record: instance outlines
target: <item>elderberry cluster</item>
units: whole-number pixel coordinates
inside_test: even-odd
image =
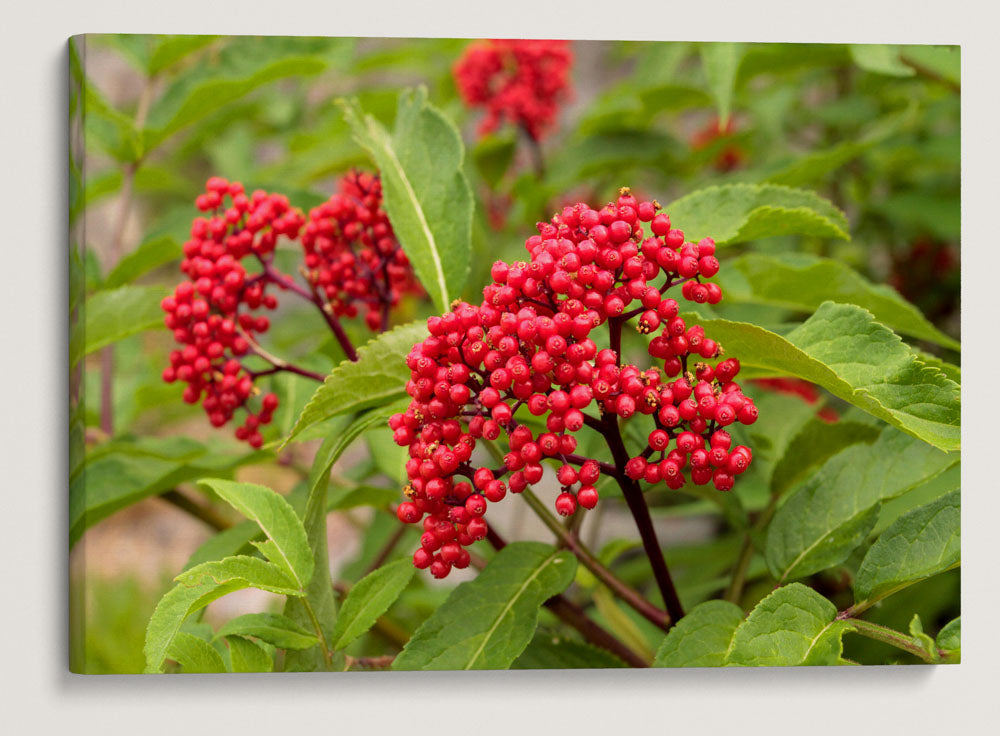
[[[257,448],[264,442],[257,427],[270,422],[279,400],[275,394],[265,394],[256,413],[246,406],[254,394],[253,375],[236,359],[248,353],[256,336],[269,330],[269,318],[252,313],[262,307],[273,311],[278,305],[276,297],[265,289],[272,282],[261,275],[249,276],[242,261],[252,255],[261,262],[268,262],[279,236],[296,238],[304,222],[301,212],[292,208],[286,197],[257,190],[247,196],[241,183],[214,177],[208,180],[205,193],[196,198],[197,208],[212,215],[194,219],[190,239],[183,246],[184,257],[180,267],[189,279],[178,284],[173,294],[162,300],[166,326],[173,331],[175,341],[185,347],[172,351],[162,377],[168,383],[179,380],[187,384],[182,396],[186,403],[201,403],[213,426],[220,427],[230,421],[238,407],[247,409],[247,419],[236,431],[236,437]]]
[[[544,459],[555,462],[561,490],[555,502],[556,511],[566,516],[598,504],[597,482],[604,473],[623,483],[642,481],[679,489],[686,481],[683,470],[690,465],[691,481],[727,491],[753,459],[749,448],[733,447],[725,427],[737,421],[748,425],[757,419],[757,408],[733,380],[740,369],[736,359],[723,360],[713,367],[703,361],[718,358],[722,349],[697,326],[688,327],[679,315],[679,304],[664,292],[679,285],[683,299],[716,304],[723,296],[717,284],[701,282],[720,270],[711,238],[690,244],[654,201],[639,201],[625,188],[616,201],[596,210],[584,203],[566,207],[525,241],[530,261],[494,263],[481,305],[456,303],[450,313],[428,319],[429,336],[408,354],[410,407],[389,419],[396,443],[409,448],[407,500],[399,505],[396,515],[405,523],[423,522],[424,532],[413,563],[440,578],[470,562],[466,547],[487,534],[486,506],[542,480]],[[614,465],[575,455],[577,434],[585,426],[619,440]],[[648,337],[648,354],[663,364],[646,369],[622,363],[621,331],[632,317],[638,317],[635,329]],[[619,420],[638,414],[650,416],[654,427],[643,450],[630,458],[620,439]],[[505,442],[502,468],[474,467],[471,456],[480,438]],[[608,347],[599,347],[591,335],[601,324],[607,326]],[[522,406],[535,420],[514,418]],[[689,358],[703,359],[688,367]]]
[[[338,192],[333,194],[328,201],[310,211],[309,220],[302,233],[302,243],[305,253],[306,276],[314,288],[322,290],[336,316],[357,317],[359,305],[366,309],[365,322],[371,330],[385,329],[389,311],[404,293],[416,293],[420,290],[407,257],[394,234],[388,218],[382,207],[382,189],[379,177],[367,172],[351,171],[340,180]]]
[[[458,90],[468,105],[485,107],[486,115],[480,126],[480,134],[491,133],[504,119],[523,128],[536,142],[544,135],[555,120],[559,104],[570,95],[569,70],[573,57],[567,41],[545,40],[487,40],[471,44],[453,68]]]

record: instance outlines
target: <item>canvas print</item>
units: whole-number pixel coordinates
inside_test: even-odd
[[[948,46],[544,40],[86,35],[70,39],[70,669],[77,674],[946,664],[960,661],[960,49]]]

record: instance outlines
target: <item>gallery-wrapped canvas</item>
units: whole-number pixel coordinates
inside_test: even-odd
[[[952,663],[960,661],[960,53],[958,47],[541,40],[87,35],[70,39],[70,669],[82,673],[146,673],[692,667]]]

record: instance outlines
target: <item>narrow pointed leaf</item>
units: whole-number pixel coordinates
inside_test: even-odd
[[[548,545],[532,542],[517,542],[508,545],[495,556],[474,581],[461,583],[415,633],[392,665],[395,670],[484,669],[506,669],[520,655],[531,639],[537,624],[538,609],[544,601],[566,589],[572,581],[576,570],[576,559],[567,551],[559,551]]]
[[[331,645],[333,649],[341,650],[370,629],[375,622],[396,600],[413,577],[415,570],[411,559],[406,558],[384,565],[364,577],[353,587],[342,604],[332,636]]]
[[[206,478],[198,483],[213,490],[224,500],[249,519],[257,522],[268,537],[267,543],[261,544],[261,548],[272,562],[286,572],[301,590],[308,582],[313,572],[313,559],[304,527],[293,509],[283,497],[270,489],[260,485]]]
[[[744,53],[744,45],[739,43],[725,43],[717,42],[704,44],[701,48],[701,59],[709,90],[716,104],[720,125],[724,128],[728,123],[731,114],[732,100],[737,73]]]
[[[285,441],[285,445],[307,428],[332,417],[375,406],[383,406],[406,396],[405,386],[411,375],[405,359],[414,345],[428,336],[426,323],[418,321],[394,329],[378,336],[359,349],[357,362],[344,361],[331,372],[306,405]]]
[[[842,262],[803,254],[769,255],[750,253],[726,262],[717,279],[727,301],[769,305],[804,311],[813,312],[825,301],[854,304],[870,311],[876,320],[900,333],[939,344],[957,350],[961,348],[959,342],[941,332],[895,290],[887,286],[873,284]]]
[[[86,355],[130,336],[163,325],[163,315],[160,302],[168,293],[163,287],[126,285],[115,289],[98,292],[86,298],[85,320],[80,337],[71,341],[70,362],[72,366]]]
[[[395,233],[411,262],[418,277],[439,311],[446,312],[463,287],[469,269],[473,201],[470,188],[463,172],[464,149],[460,135],[453,123],[427,101],[426,89],[407,90],[400,95],[394,131],[392,135],[372,116],[365,114],[356,100],[344,101],[343,106],[346,119],[358,143],[371,154],[380,169],[385,207]]]

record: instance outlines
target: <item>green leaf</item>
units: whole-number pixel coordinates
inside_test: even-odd
[[[378,508],[383,508],[392,504],[400,499],[400,490],[396,488],[385,488],[366,485],[360,485],[338,494],[329,507],[330,511],[343,511],[362,506],[368,506]]]
[[[824,388],[840,398],[938,448],[949,451],[960,449],[960,388],[935,369],[927,366],[890,330],[874,320],[870,313],[857,306],[825,302],[807,321],[784,337],[751,324],[718,319],[708,320],[685,314],[690,323],[701,324],[730,355],[737,356],[743,366],[763,369],[775,375],[789,375],[803,378]]]
[[[843,562],[853,550],[862,543],[877,521],[879,508],[883,501],[899,496],[958,462],[960,457],[933,449],[902,433],[887,427],[873,444],[854,444],[841,451],[827,462],[778,509],[768,529],[766,545],[766,561],[773,575],[780,581],[802,577]]]
[[[854,581],[856,607],[863,604],[867,607],[872,603],[889,595],[903,587],[953,567],[961,559],[961,506],[960,491],[954,491],[928,504],[919,507],[904,515],[883,532],[864,557]]]
[[[168,236],[159,236],[148,240],[143,243],[135,250],[123,257],[107,276],[104,285],[105,289],[113,289],[132,282],[139,277],[156,268],[178,259],[183,255],[183,249],[177,241]],[[161,318],[157,323],[161,322],[163,314],[156,315]]]
[[[469,270],[473,200],[469,186],[462,169],[464,153],[461,137],[453,123],[427,101],[427,91],[423,87],[401,93],[392,137],[373,116],[365,114],[357,100],[342,102],[345,117],[357,141],[375,159],[381,174],[385,208],[397,237],[410,260],[419,279],[440,312],[449,312],[452,300],[460,294]]]
[[[901,60],[913,67],[919,72],[929,76],[936,77],[958,88],[961,82],[961,55],[959,46],[908,45],[901,48]]]
[[[715,667],[724,665],[734,633],[743,620],[743,611],[736,605],[727,601],[711,600],[694,607],[670,630],[656,654],[654,667]]]
[[[218,36],[203,35],[172,35],[158,37],[156,45],[151,53],[147,66],[147,74],[153,76],[182,60],[187,56],[211,44],[222,37]]]
[[[313,558],[302,522],[285,499],[271,489],[255,484],[213,479],[202,479],[198,484],[209,488],[246,517],[257,522],[268,537],[268,541],[258,545],[263,553],[295,582],[300,590],[304,588],[311,578],[313,570]]]
[[[369,573],[352,588],[343,603],[331,639],[331,648],[341,650],[370,629],[375,622],[396,600],[410,581],[416,569],[409,558],[387,564]]]
[[[219,532],[209,538],[198,547],[185,564],[183,571],[190,569],[204,562],[218,560],[252,550],[251,542],[258,540],[262,537],[263,533],[255,522],[247,520]]]
[[[812,312],[826,301],[854,304],[871,312],[875,319],[898,332],[945,346],[960,351],[960,343],[939,330],[891,287],[873,284],[842,262],[803,254],[766,255],[749,253],[726,262],[717,279],[727,301],[760,304]]]
[[[218,652],[209,644],[202,639],[186,632],[178,632],[171,643],[167,656],[180,664],[186,673],[217,673],[226,672],[227,668]]]
[[[238,584],[238,589],[251,587],[282,595],[301,596],[302,592],[294,579],[290,578],[279,565],[246,555],[236,555],[222,560],[205,562],[179,574],[174,580],[185,586],[196,587],[210,580],[217,585]]]
[[[231,592],[248,587],[245,580],[232,580],[219,586],[212,578],[206,578],[196,585],[190,586],[179,584],[166,593],[158,603],[147,625],[144,648],[146,663],[145,673],[154,673],[162,671],[165,658],[172,642],[186,618],[215,600]]]
[[[913,68],[903,63],[900,59],[899,47],[891,45],[875,44],[852,44],[849,48],[850,54],[856,65],[863,70],[878,74],[897,77],[907,77],[912,76],[916,73]]]
[[[538,609],[545,600],[566,590],[575,575],[576,562],[572,554],[536,542],[516,542],[506,546],[492,559],[475,580],[459,584],[440,607],[420,626],[393,664],[394,670],[483,669],[506,669],[520,655],[531,639],[537,623]]]
[[[957,617],[944,626],[940,631],[937,637],[936,642],[937,646],[942,649],[952,651],[961,650],[961,617]]]
[[[623,668],[627,666],[623,661],[606,651],[586,643],[564,638],[548,633],[538,632],[524,651],[512,664],[511,669],[586,669]]]
[[[226,622],[216,633],[216,638],[234,636],[258,638],[278,648],[295,650],[306,649],[316,645],[318,641],[315,635],[287,617],[279,614],[269,613],[252,613],[237,617]]]
[[[226,641],[229,646],[233,673],[269,672],[273,671],[274,662],[271,654],[258,644],[241,636],[227,636]]]
[[[911,349],[918,358],[927,365],[936,369],[942,373],[950,380],[961,386],[961,368],[938,357],[924,351],[911,347]]]
[[[723,128],[729,123],[735,80],[744,52],[743,43],[709,43],[701,46],[701,59],[709,90],[716,104],[721,128]]]
[[[849,240],[847,217],[830,202],[809,191],[770,184],[752,184],[740,183],[708,187],[691,193],[677,200],[663,210],[670,216],[673,226],[684,230],[687,240],[696,241],[704,237],[712,237],[717,243],[726,245],[775,236],[802,235]]]
[[[772,493],[777,496],[783,495],[833,456],[847,447],[860,443],[872,443],[880,436],[880,429],[871,425],[844,419],[831,423],[814,417],[794,436],[772,471],[770,483]]]
[[[238,100],[259,87],[284,78],[316,75],[328,65],[319,55],[294,49],[294,41],[255,37],[231,38],[220,54],[180,75],[151,106],[143,133],[143,152],[148,152],[177,132]]]
[[[85,299],[85,320],[82,334],[76,340],[71,339],[70,362],[73,366],[84,356],[129,336],[163,325],[163,315],[159,301],[169,293],[163,287],[143,286],[123,286],[116,289],[98,292]]]
[[[404,360],[414,345],[428,336],[426,324],[418,321],[385,332],[358,349],[358,362],[344,361],[330,373],[305,406],[284,444],[290,442],[305,429],[333,417],[375,406],[383,406],[395,400],[406,396],[405,387],[411,373]]]
[[[853,629],[848,622],[835,620],[837,611],[834,605],[820,594],[798,582],[778,589],[762,600],[736,629],[727,658],[727,664],[741,666],[833,665],[842,663],[842,634]]]

